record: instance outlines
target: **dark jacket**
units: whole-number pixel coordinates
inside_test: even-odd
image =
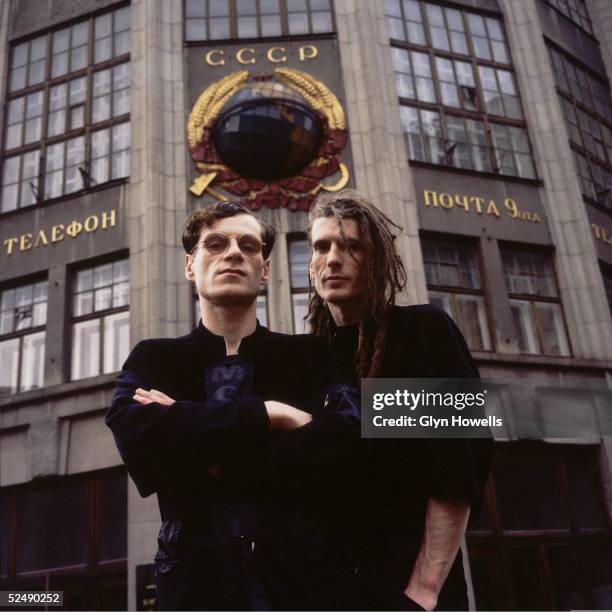
[[[366,477],[361,483],[359,494],[368,520],[366,529],[358,528],[361,563],[360,582],[366,583],[369,608],[399,609],[400,594],[407,585],[422,539],[428,498],[460,497],[470,501],[472,518],[478,513],[481,503],[481,494],[488,475],[492,449],[492,440],[438,439],[374,439],[367,442],[367,458],[363,467]],[[479,374],[461,332],[445,312],[430,304],[404,307],[394,307],[391,312],[380,378],[478,378]],[[460,552],[440,596],[438,608],[466,609],[468,603]],[[336,328],[333,344],[338,366],[349,376],[357,348],[358,331],[356,326]]]
[[[121,372],[106,422],[112,430],[120,452],[141,495],[157,493],[162,521],[156,572],[176,578],[171,597],[161,604],[167,607],[225,608],[248,607],[245,562],[253,563],[253,545],[257,564],[273,606],[278,608],[331,607],[338,575],[317,573],[321,559],[342,553],[334,534],[333,521],[341,518],[323,511],[332,484],[350,464],[358,436],[359,413],[355,393],[345,385],[328,388],[329,351],[324,342],[309,336],[289,336],[273,333],[258,325],[255,333],[241,341],[237,363],[230,362],[225,373],[232,379],[232,368],[244,368],[239,392],[228,400],[210,399],[210,389],[216,366],[226,360],[225,340],[200,326],[182,338],[146,340],[134,347]],[[311,423],[297,430],[282,433],[270,429],[264,401],[274,399],[316,414]],[[136,388],[158,389],[177,401],[169,407],[156,403],[140,405],[132,397]],[[317,600],[311,588],[293,577],[286,562],[303,563],[305,573],[323,583]],[[202,585],[204,568],[209,579],[208,592]],[[215,392],[222,398],[225,389],[218,387]]]

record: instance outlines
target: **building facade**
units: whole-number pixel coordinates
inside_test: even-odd
[[[184,279],[180,232],[188,212],[221,198],[244,200],[279,230],[268,285],[258,298],[258,317],[276,332],[301,333],[308,300],[306,221],[308,207],[318,193],[352,186],[373,198],[403,229],[399,242],[409,279],[403,303],[431,302],[445,309],[461,327],[483,376],[500,382],[499,402],[509,401],[502,381],[520,381],[522,407],[567,413],[567,427],[578,432],[561,440],[543,426],[526,441],[509,430],[497,439],[497,454],[482,514],[469,531],[464,548],[471,604],[474,609],[612,608],[612,442],[584,424],[607,416],[612,378],[612,4],[607,0],[158,0],[111,1],[8,0],[0,4],[1,199],[0,208],[0,573],[3,584],[26,589],[63,589],[69,609],[150,609],[155,594],[149,586],[159,518],[155,497],[141,499],[129,479],[103,421],[115,377],[131,346],[143,338],[184,335],[196,322],[194,293]]]

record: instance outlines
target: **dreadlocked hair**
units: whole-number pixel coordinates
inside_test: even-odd
[[[313,222],[319,218],[335,218],[342,240],[346,243],[343,220],[352,219],[357,222],[361,242],[366,256],[363,263],[364,289],[364,312],[369,313],[359,324],[358,347],[354,363],[357,379],[376,376],[380,373],[387,336],[389,312],[395,303],[395,295],[406,286],[407,276],[396,246],[394,231],[399,234],[402,228],[393,222],[371,202],[355,190],[346,189],[337,193],[320,195],[310,210],[308,234],[310,240]],[[327,305],[312,288],[308,316],[312,334],[330,338],[335,327],[332,316]]]

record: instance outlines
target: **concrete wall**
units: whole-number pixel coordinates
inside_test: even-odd
[[[131,275],[130,312],[131,344],[143,338],[182,335],[190,325],[192,311],[190,290],[183,276],[178,238],[187,212],[184,116],[184,85],[182,0],[137,0],[132,3],[132,79],[131,102],[132,149],[128,220]],[[130,609],[135,609],[135,568],[138,564],[151,562],[155,551],[159,517],[155,496],[144,499],[140,498],[130,480],[128,500],[128,588]]]
[[[110,401],[113,376],[106,376],[107,382],[95,389],[87,388],[81,383],[73,383],[72,393],[47,393],[42,401],[35,398],[2,406],[0,413],[0,487],[22,484],[43,476],[69,475],[123,465],[111,433],[104,424],[103,418]]]

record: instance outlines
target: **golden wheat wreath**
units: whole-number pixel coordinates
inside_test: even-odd
[[[217,117],[227,101],[250,77],[247,69],[229,74],[211,85],[200,94],[189,116],[187,127],[188,144],[190,149],[195,146],[203,139],[204,127]],[[345,129],[345,117],[343,108],[337,98],[324,83],[305,73],[289,68],[275,68],[275,72],[280,81],[299,93],[313,108],[322,112],[326,115],[330,129]],[[209,188],[216,175],[216,171],[224,169],[226,165],[208,163],[197,161],[196,168],[204,174],[196,179],[190,191],[199,196],[208,188],[211,195],[220,196]],[[348,170],[342,162],[340,166],[341,177],[335,185],[328,186],[321,184],[321,188],[331,191],[340,190],[348,181]],[[318,166],[326,161],[323,156],[310,162]]]

